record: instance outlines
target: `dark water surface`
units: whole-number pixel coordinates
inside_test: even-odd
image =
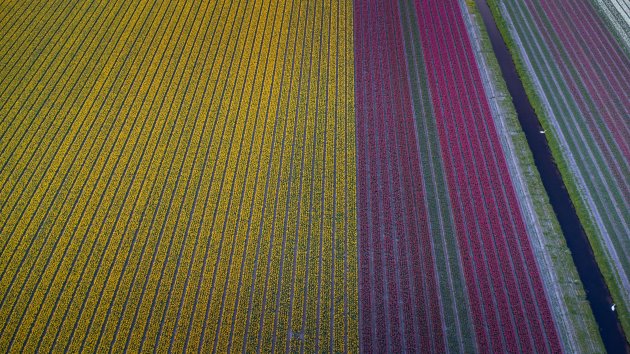
[[[506,82],[518,115],[518,119],[524,132],[546,191],[549,196],[550,202],[557,217],[576,266],[580,278],[582,282],[605,346],[609,353],[627,352],[629,348],[619,321],[615,312],[611,311],[612,299],[603,278],[584,230],[580,222],[560,174],[551,154],[545,135],[540,133],[542,128],[528,99],[521,81],[518,75],[510,53],[497,27],[491,12],[485,0],[475,0],[479,8],[495,54],[498,60],[502,74]]]

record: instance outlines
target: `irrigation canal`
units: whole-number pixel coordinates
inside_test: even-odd
[[[543,183],[559,222],[585,290],[600,331],[605,347],[609,353],[628,351],[628,345],[619,321],[615,312],[611,311],[612,299],[601,272],[597,264],[591,247],[560,174],[551,154],[545,135],[540,133],[542,129],[534,110],[527,97],[522,83],[518,75],[511,55],[497,27],[491,12],[485,0],[476,0],[503,76],[506,82],[518,115],[518,119],[524,132]]]

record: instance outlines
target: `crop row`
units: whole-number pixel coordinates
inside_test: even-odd
[[[383,7],[370,3],[355,4],[355,65],[360,74],[356,76],[358,185],[360,252],[360,332],[363,350],[411,350],[416,347],[440,351],[444,338],[442,319],[444,309],[435,284],[436,278],[449,277],[445,258],[434,258],[436,250],[443,252],[429,237],[425,193],[436,193],[425,188],[423,175],[435,172],[432,168],[420,170],[416,137],[404,134],[414,130],[408,88],[404,83],[407,75],[402,46],[402,36],[395,22],[401,17],[396,7]],[[558,344],[542,285],[496,135],[479,77],[465,53],[471,50],[462,21],[444,24],[442,19],[458,20],[457,4],[416,3],[429,79],[449,188],[454,218],[470,295],[471,308],[463,307],[463,311],[471,311],[480,348],[556,350]],[[422,166],[432,166],[425,161],[435,157],[425,153]],[[457,87],[466,87],[467,93],[460,95]],[[414,177],[423,182],[408,185]],[[447,95],[452,101],[442,101]],[[415,277],[409,277],[409,268]],[[482,186],[495,186],[484,190]]]

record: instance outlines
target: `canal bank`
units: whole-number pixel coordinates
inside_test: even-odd
[[[491,12],[484,0],[477,0],[477,5],[491,43],[491,50],[497,58],[501,76],[505,81],[521,127],[533,156],[533,160],[560,226],[578,273],[585,290],[587,299],[598,326],[604,344],[608,352],[627,351],[627,343],[615,312],[611,311],[612,302],[610,294],[595,260],[592,250],[560,174],[558,167],[554,162],[545,134],[527,97],[526,92],[519,77],[510,53],[497,27]]]

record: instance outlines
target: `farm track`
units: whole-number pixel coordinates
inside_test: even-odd
[[[351,2],[282,2],[68,1],[49,1],[9,2],[0,6],[0,68],[0,142],[0,233],[7,236],[0,241],[0,314],[3,351],[216,351],[356,351],[358,347],[356,271],[354,85]]]

